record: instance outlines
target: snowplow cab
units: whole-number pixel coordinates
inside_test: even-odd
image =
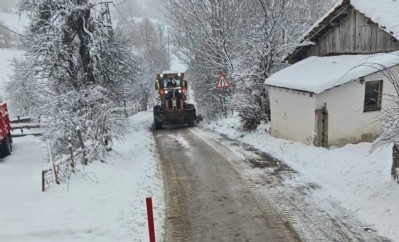
[[[155,84],[155,88],[158,92],[159,91],[166,88],[172,87],[173,84],[173,87],[179,88],[187,90],[187,82],[188,81],[184,80],[184,73],[175,73],[173,74],[159,74],[157,75],[157,79]]]
[[[160,99],[160,104],[154,106],[154,122],[156,129],[161,129],[164,124],[172,125],[177,124],[187,124],[187,126],[192,127],[194,126],[194,122],[196,119],[196,113],[194,105],[186,102],[187,98],[187,81],[184,79],[185,77],[184,73],[164,73],[162,74],[158,74],[157,79],[155,83],[155,89],[158,91]]]

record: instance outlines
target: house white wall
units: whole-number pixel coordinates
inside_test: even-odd
[[[275,137],[294,140],[308,144],[313,144],[315,121],[315,96],[305,92],[273,87],[269,87],[269,93],[271,109],[271,134]]]
[[[310,95],[309,93],[282,88],[273,87],[269,87],[269,91],[271,110],[271,134],[275,137],[287,139],[302,142],[306,144],[313,144],[313,140],[316,132],[316,123],[315,110],[323,107],[325,103],[327,104],[328,118],[328,142],[329,146],[341,146],[350,143],[356,143],[366,141],[371,141],[381,134],[382,128],[380,121],[385,113],[381,111],[364,112],[365,82],[383,80],[382,110],[391,104],[389,95],[397,95],[389,79],[380,72],[365,77],[363,85],[360,81],[355,81],[333,88],[318,95]],[[391,69],[399,76],[399,68],[398,66]]]
[[[366,76],[363,84],[359,81],[354,81],[338,87],[336,87],[316,96],[316,108],[319,109],[326,103],[328,112],[328,141],[329,145],[335,145],[340,146],[349,143],[356,143],[364,141],[371,141],[381,134],[382,128],[380,121],[383,116],[383,111],[378,111],[364,112],[365,82],[383,80],[383,91],[382,106],[383,108],[389,105],[390,101],[388,95],[395,94],[393,86],[385,76],[381,72]],[[399,68],[395,66],[392,70],[399,74]]]

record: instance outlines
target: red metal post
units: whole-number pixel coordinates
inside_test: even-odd
[[[42,192],[46,191],[45,190],[45,172],[46,171],[42,170]]]
[[[155,234],[154,221],[153,214],[152,199],[151,197],[147,197],[146,200],[147,210],[148,226],[149,230],[149,234],[150,242],[155,242]]]

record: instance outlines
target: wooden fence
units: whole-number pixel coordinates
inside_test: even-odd
[[[54,165],[54,172],[53,174],[52,169],[42,170],[42,190],[43,192],[50,187],[50,185],[54,183],[54,180],[57,184],[61,183],[59,181],[58,174],[60,170],[60,166],[58,165]],[[55,178],[54,176],[55,174]]]
[[[66,156],[62,158],[55,162],[54,163],[53,168],[50,168],[46,170],[42,170],[42,190],[43,192],[47,190],[50,186],[56,182],[56,184],[60,184],[64,178],[65,179],[68,176],[70,172],[74,173],[75,171],[76,162],[80,160],[82,160],[83,156],[81,151],[79,150],[76,152],[72,152],[72,148],[69,148],[71,152],[69,156]]]
[[[34,122],[36,121],[31,118],[21,118],[18,116],[16,120],[11,120],[11,134],[13,138],[17,137],[21,137],[29,135],[40,136],[44,133],[40,130],[41,126],[39,122]]]

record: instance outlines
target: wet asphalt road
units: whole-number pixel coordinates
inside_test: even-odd
[[[246,183],[232,165],[229,160],[234,154],[226,154],[226,148],[216,143],[210,143],[206,138],[201,136],[201,130],[182,128],[180,129],[168,129],[157,131],[154,134],[160,159],[162,163],[165,186],[166,206],[166,233],[165,242],[192,241],[224,241],[228,242],[237,241],[251,241],[255,242],[276,241],[299,241],[299,238],[295,232],[277,211],[273,205],[264,201],[260,204]]]

